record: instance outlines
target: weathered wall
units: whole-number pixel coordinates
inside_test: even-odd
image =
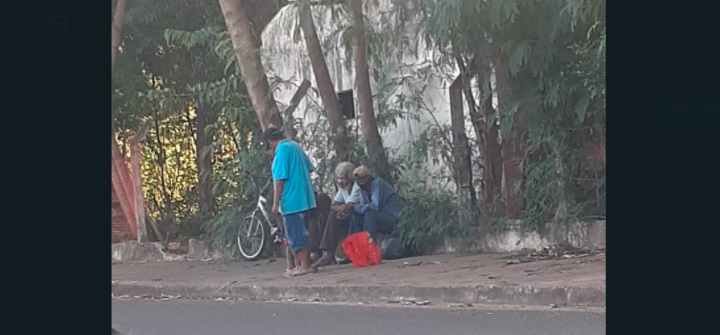
[[[586,250],[593,250],[604,249],[606,246],[606,220],[593,220],[595,221],[576,222],[557,228],[551,230],[545,234],[541,234],[536,232],[522,232],[520,228],[520,222],[511,222],[502,232],[496,233],[491,233],[483,239],[475,251],[500,253],[509,252],[516,252],[525,249],[534,251],[546,247],[551,247],[566,246]],[[437,250],[437,253],[451,253],[456,251],[456,247],[447,242],[444,247]]]
[[[123,212],[116,194],[113,188],[112,192],[111,219],[112,233],[111,231],[112,236],[111,237],[112,243],[117,243],[134,240],[127,220]]]
[[[276,77],[286,82],[275,90],[275,97],[282,109],[289,101],[304,78],[310,80],[313,88],[317,87],[303,39],[294,37],[293,29],[297,24],[297,15],[295,7],[291,5],[283,8],[264,30],[262,36],[263,42],[262,53],[264,66],[269,73],[269,77]],[[456,73],[444,73],[430,76],[426,82],[427,87],[423,94],[424,103],[433,110],[434,116],[427,112],[419,111],[408,111],[419,115],[419,120],[404,118],[399,119],[396,126],[382,131],[383,143],[389,150],[389,155],[405,154],[413,140],[417,139],[420,134],[430,126],[435,124],[446,125],[450,124],[449,101],[447,88]],[[324,50],[330,74],[338,91],[354,88],[355,73],[351,61],[345,57],[347,52],[340,41],[333,33],[349,23],[341,20],[332,21],[329,10],[324,10],[320,7],[313,7],[316,25],[321,43],[328,41],[329,48]],[[415,70],[427,66],[428,61],[432,60],[434,56],[432,51],[422,47],[423,40],[414,36],[419,47],[417,53],[411,52],[405,54],[400,63],[393,65],[398,71],[410,76]],[[295,117],[303,117],[305,126],[317,120],[318,116],[316,111],[308,108],[308,99],[314,100],[321,106],[319,96],[311,90],[308,95],[297,108]],[[379,22],[377,9],[367,8],[365,14],[369,19],[368,24],[377,26]],[[449,168],[443,164],[436,164],[428,163],[428,167],[432,172]],[[377,94],[377,83],[372,82],[373,93]],[[348,125],[355,127],[357,120],[348,121]],[[467,135],[471,138],[475,136],[470,130]],[[469,118],[467,128],[471,129]],[[381,6],[387,1],[380,1]]]

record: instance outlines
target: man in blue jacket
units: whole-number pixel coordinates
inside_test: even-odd
[[[368,168],[364,166],[359,166],[354,172],[355,180],[361,191],[361,195],[359,203],[354,205],[354,216],[350,232],[351,234],[361,231],[367,231],[374,241],[377,241],[378,233],[390,234],[399,220],[401,212],[404,207],[404,203],[402,199],[395,191],[391,185],[381,178],[372,176]]]
[[[310,174],[314,169],[308,157],[298,143],[285,138],[281,130],[274,128],[268,128],[264,133],[264,139],[271,149],[276,152],[272,166],[272,172],[275,189],[272,213],[282,213],[285,230],[290,248],[295,256],[300,262],[300,266],[286,273],[287,276],[299,276],[316,271],[316,268],[311,267],[309,260],[308,240],[309,236],[305,221],[305,217],[308,211],[316,207],[316,201]]]

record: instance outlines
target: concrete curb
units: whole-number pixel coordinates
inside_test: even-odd
[[[565,307],[605,307],[606,295],[606,286],[584,287],[541,287],[488,285],[484,286],[426,287],[404,286],[380,286],[376,285],[360,286],[275,286],[245,285],[234,283],[228,283],[224,285],[214,284],[173,283],[146,281],[112,281],[112,293],[116,296],[151,296],[157,298],[164,296],[178,296],[194,298],[220,298],[270,301],[293,299],[301,301],[354,302],[387,302],[412,299],[419,301],[428,301],[432,304],[470,304],[542,306],[554,305]]]

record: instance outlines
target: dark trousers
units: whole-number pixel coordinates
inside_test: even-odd
[[[310,238],[309,244],[311,252],[326,251],[333,253],[337,247],[347,235],[348,230],[350,225],[351,217],[346,218],[341,220],[337,218],[337,213],[332,211],[326,220],[318,220],[309,224],[308,227]]]
[[[363,214],[354,213],[349,233],[352,234],[366,230],[373,240],[377,241],[378,233],[390,234],[398,221],[398,218],[386,212],[380,212],[372,210],[368,210]]]

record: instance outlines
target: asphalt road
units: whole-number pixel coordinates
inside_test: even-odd
[[[358,334],[367,335],[383,334],[412,335],[460,334],[537,335],[543,334],[562,335],[586,335],[605,334],[605,313],[550,310],[495,310],[468,308],[429,308],[398,306],[394,307],[315,304],[190,300],[153,301],[148,300],[114,300],[112,304],[112,326],[124,335],[205,335],[241,334],[344,335]]]

